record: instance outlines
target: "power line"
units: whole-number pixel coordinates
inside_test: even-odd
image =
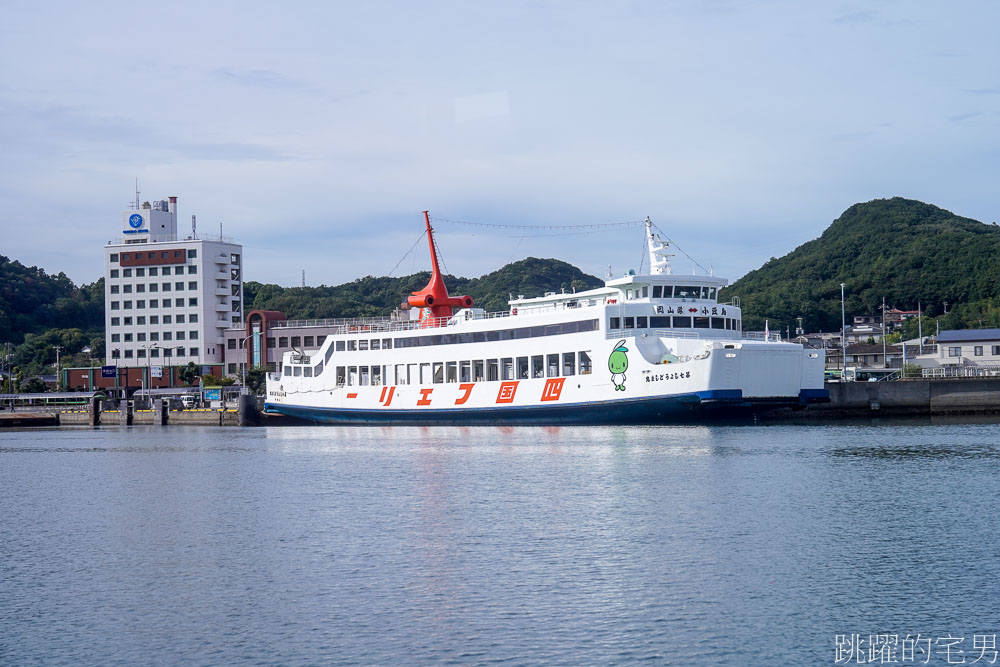
[[[638,226],[642,225],[644,221],[631,221],[612,223],[605,223],[574,225],[515,225],[495,223],[485,223],[435,218],[430,218],[434,222],[492,229],[499,229],[529,231],[548,231],[567,232],[571,230],[577,230],[572,233],[579,233],[587,231],[596,231],[615,228]]]

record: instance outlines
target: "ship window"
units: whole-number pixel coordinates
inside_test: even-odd
[[[303,369],[303,373],[304,377],[312,377],[313,371],[312,367],[304,367]]]
[[[314,345],[314,337],[312,336],[305,336],[304,339],[304,347],[313,347]]]
[[[650,318],[650,328],[671,328],[670,317],[668,316],[654,316]]]
[[[322,373],[323,369],[324,366],[322,361],[321,361],[319,362],[318,362],[315,368],[315,375],[318,376]]]
[[[640,316],[636,318],[636,328],[648,328],[648,318],[645,316]]]
[[[358,384],[358,368],[354,366],[349,366],[347,369],[347,386],[354,386]]]
[[[291,347],[296,348],[302,347],[301,346],[301,337],[299,336],[292,336],[291,339]]]
[[[619,317],[610,317],[609,328],[613,330],[620,328],[620,323],[621,321]]]
[[[485,380],[485,365],[483,360],[474,360],[472,363],[472,375],[473,381],[478,382]]]
[[[406,368],[405,364],[395,364],[395,384],[400,385],[404,385],[408,384],[406,376]]]
[[[709,294],[708,298],[714,300],[716,299],[716,295],[717,289],[718,288],[712,287],[710,288],[709,289]]]
[[[532,357],[532,378],[539,378],[544,377],[544,357],[541,355],[537,355]]]
[[[547,354],[546,375],[548,377],[559,377],[559,354]]]
[[[592,369],[592,364],[589,351],[579,351],[579,374],[583,375],[590,374]]]
[[[341,340],[336,340],[335,343],[336,351],[345,351],[346,346],[345,341]]]
[[[301,366],[294,366],[293,369],[293,376],[298,377],[300,377],[302,373],[302,369]]]
[[[634,317],[625,317],[624,320],[624,328],[628,329],[635,328]]]
[[[525,379],[529,378],[529,357],[517,357],[516,377],[519,379]]]
[[[360,378],[359,386],[369,386],[370,382],[370,374],[368,366],[362,366],[359,370],[359,380]]]
[[[446,382],[451,383],[457,382],[458,380],[457,362],[446,362]]]
[[[347,345],[347,350],[350,351],[356,351],[357,349],[357,340],[350,340],[346,341]]]
[[[379,350],[380,348],[380,340],[378,339],[372,339],[370,342],[370,349],[373,350]]]
[[[433,383],[444,383],[444,364],[441,362],[433,362]]]
[[[499,372],[499,363],[498,359],[487,359],[487,381],[498,381],[500,377]]]
[[[673,317],[673,328],[692,328],[692,318],[688,316],[684,316],[680,317]]]
[[[644,285],[642,288],[642,297],[646,299],[649,295],[649,287]]]
[[[632,299],[632,290],[630,289],[626,289],[625,293],[626,299]]]
[[[700,287],[694,286],[674,286],[674,298],[695,299],[700,297],[701,290]]]
[[[371,366],[371,384],[374,386],[380,386],[382,383],[382,366]]]
[[[725,322],[724,318],[712,317],[711,320],[711,328],[716,329],[725,329]]]
[[[325,356],[325,360],[328,364],[334,352],[334,348],[331,344],[327,349]],[[272,341],[275,339],[272,338],[268,338],[268,343],[267,347],[273,347]]]
[[[571,352],[569,353],[563,353],[562,358],[563,363],[562,372],[562,376],[571,376],[575,374],[575,353]]]
[[[652,298],[657,299],[662,298],[662,286],[654,285],[652,291]]]
[[[471,366],[472,362],[470,361],[462,361],[459,365],[459,381],[465,383],[471,381],[471,376],[472,370]]]
[[[284,375],[287,376],[291,376],[292,372],[292,367],[290,366],[285,366],[284,369]]]
[[[359,351],[367,351],[369,342],[367,339],[363,339],[358,341],[358,347]]]
[[[694,317],[694,328],[710,328],[710,318],[706,317]]]
[[[386,350],[391,349],[392,349],[392,339],[390,338],[384,338],[386,339],[382,339],[382,349]]]

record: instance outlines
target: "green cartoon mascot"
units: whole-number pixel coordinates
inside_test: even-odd
[[[615,386],[615,391],[625,391],[625,372],[628,366],[628,359],[626,354],[628,350],[625,346],[625,342],[624,338],[617,343],[609,358],[608,363],[609,369],[612,374],[612,380]]]

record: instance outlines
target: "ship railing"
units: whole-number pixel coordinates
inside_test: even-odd
[[[626,329],[616,329],[606,331],[606,339],[612,339],[626,337],[633,337],[643,334],[652,335],[658,337],[681,338],[698,339],[703,337],[699,331],[668,329],[628,328]]]
[[[455,316],[449,318],[441,317],[418,320],[401,319],[390,317],[342,318],[273,321],[268,323],[269,329],[292,328],[315,328],[319,327],[331,329],[333,334],[394,332],[438,328],[456,325],[460,322],[510,317],[511,313],[506,311],[477,313],[467,319]]]
[[[765,332],[750,331],[748,332],[744,331],[742,334],[742,338],[746,340],[752,340],[774,342],[783,342],[780,333],[772,332],[765,333]]]

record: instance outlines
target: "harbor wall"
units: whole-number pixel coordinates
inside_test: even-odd
[[[824,419],[878,415],[915,416],[976,414],[1000,414],[1000,378],[941,378],[937,379],[920,379],[891,382],[835,382],[826,384],[831,399],[829,403],[810,406],[805,412],[809,417]]]

